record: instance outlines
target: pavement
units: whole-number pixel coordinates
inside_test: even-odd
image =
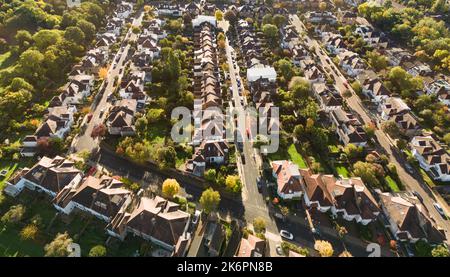
[[[395,164],[400,179],[405,186],[409,190],[418,192],[424,200],[423,203],[430,213],[432,217],[437,223],[437,225],[444,229],[447,237],[447,241],[450,241],[450,223],[441,217],[432,204],[437,201],[446,211],[449,215],[448,206],[442,198],[436,194],[421,180],[417,172],[413,175],[407,172],[405,167],[406,161],[386,134],[377,128],[375,132],[376,139],[384,152],[388,156],[391,163]],[[316,40],[305,36],[306,43],[315,48],[316,54],[320,60],[324,68],[329,68],[331,76],[334,78],[337,88],[342,92],[348,88],[343,84],[347,84],[347,80],[340,71],[338,67],[327,60],[332,60],[328,56],[325,51],[320,51],[322,48]],[[362,103],[360,99],[350,85],[348,89],[352,94],[352,96],[346,100],[350,108],[359,115],[364,124],[370,124],[373,119]],[[292,23],[300,34],[306,33],[306,28],[296,14],[290,17]],[[331,69],[335,68],[337,74]]]
[[[104,123],[111,103],[107,102],[108,94],[113,92],[115,88],[114,85],[114,81],[117,76],[118,80],[118,84],[120,84],[121,75],[123,75],[128,53],[130,49],[130,44],[127,44],[122,51],[120,47],[113,60],[113,61],[108,71],[107,76],[101,86],[100,91],[104,88],[103,94],[97,96],[101,99],[94,102],[91,108],[92,118],[90,122],[86,124],[86,117],[83,121],[87,126],[86,130],[83,134],[76,137],[73,139],[71,147],[71,152],[79,152],[85,150],[91,151],[97,147],[100,141],[91,137],[91,133],[94,127],[100,124]],[[134,18],[132,25],[129,29],[123,41],[128,40],[136,40],[138,35],[133,33],[132,32],[132,26],[141,26],[144,13],[140,12],[136,18]]]

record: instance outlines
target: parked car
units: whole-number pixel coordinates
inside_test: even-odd
[[[434,202],[433,205],[440,215],[445,219],[447,219],[447,217],[443,209],[442,208],[438,203]]]
[[[415,173],[414,172],[413,168],[412,167],[409,163],[405,163],[405,167],[407,171],[411,174]]]
[[[90,112],[87,117],[87,122],[89,123],[91,120],[93,116],[92,112],[91,114]]]
[[[262,190],[262,181],[260,177],[257,177],[256,183],[257,183],[258,192],[260,192],[261,194]]]
[[[99,117],[102,117],[105,111],[105,110],[103,107],[100,111],[100,113]]]
[[[201,215],[201,211],[197,210],[196,210],[194,214],[192,219],[192,223],[196,226],[199,221]]]
[[[293,240],[294,238],[293,234],[285,230],[281,230],[280,232],[280,236],[283,238],[290,240]]]
[[[241,155],[242,164],[245,164],[245,156],[243,155]]]
[[[416,191],[412,191],[413,195],[417,197],[422,203],[423,201],[423,199],[421,195]]]
[[[277,245],[276,248],[276,253],[281,256],[284,255],[283,251],[280,245]]]

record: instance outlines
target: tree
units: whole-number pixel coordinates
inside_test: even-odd
[[[350,90],[346,89],[342,94],[342,98],[343,97],[346,99],[350,98],[351,96],[352,98],[352,94]]]
[[[217,209],[221,199],[219,192],[215,191],[211,188],[209,188],[204,191],[203,192],[199,200],[199,202],[203,208],[204,212],[208,214],[213,211]]]
[[[367,184],[373,186],[375,186],[379,184],[379,182],[377,178],[374,166],[373,167],[374,164],[359,161],[354,164],[353,168],[353,172],[355,176],[359,177]]]
[[[86,43],[89,42],[91,42],[95,37],[96,30],[96,26],[92,23],[86,20],[82,19],[78,21],[76,27],[80,28],[84,34]]]
[[[159,167],[163,169],[171,168],[175,168],[176,162],[176,154],[177,156],[175,149],[171,146],[166,146],[168,147],[164,147],[158,148],[157,153],[157,160],[159,163]]]
[[[29,49],[21,54],[19,58],[18,64],[20,71],[23,76],[29,80],[37,80],[44,75],[44,70],[42,66],[44,59],[44,55],[37,50]]]
[[[277,26],[279,28],[286,24],[287,20],[285,16],[280,14],[278,14],[274,16],[272,20],[273,24]]]
[[[224,16],[222,11],[218,10],[216,10],[215,13],[215,17],[217,21],[222,21]]]
[[[374,137],[375,135],[375,127],[373,123],[370,123],[368,124],[363,127],[365,132],[366,132],[367,137],[370,139]]]
[[[367,52],[366,54],[367,60],[368,58],[368,63],[377,71],[379,71],[385,69],[386,69],[389,64],[388,58],[382,55],[378,52],[374,50],[375,51]]]
[[[261,217],[256,217],[253,221],[253,227],[255,232],[257,233],[261,233],[265,232],[266,226],[266,224],[265,220]]]
[[[56,45],[62,38],[62,32],[59,30],[50,30],[44,29],[39,31],[33,35],[33,39],[37,48],[42,52],[43,52],[49,47],[53,45]]]
[[[353,256],[349,251],[345,250],[340,254],[339,253],[339,257],[353,257]]]
[[[360,156],[362,152],[362,148],[358,147],[355,145],[351,143],[350,143],[346,145],[345,146],[343,150],[343,151],[347,156],[350,159],[354,159]]]
[[[432,247],[426,241],[421,239],[416,242],[414,246],[415,248],[415,252],[416,256],[421,257],[431,257],[432,253]]]
[[[327,9],[327,3],[323,2],[320,2],[319,5],[319,9],[322,13],[323,12]]]
[[[105,247],[102,245],[97,245],[93,247],[92,247],[89,252],[89,257],[102,257],[106,256],[107,251]]]
[[[288,87],[293,95],[293,98],[299,99],[308,97],[310,93],[310,87],[311,89],[310,83],[309,81],[301,77],[296,76],[291,79],[291,80]]]
[[[1,217],[1,221],[3,224],[7,224],[18,223],[23,217],[25,213],[26,209],[23,205],[19,204],[17,205],[11,206],[9,210]]]
[[[20,236],[22,240],[35,240],[38,232],[38,228],[37,226],[33,224],[29,224],[22,229],[20,233]]]
[[[105,125],[103,124],[99,124],[95,126],[94,126],[93,130],[92,128],[91,137],[94,139],[100,137],[104,137],[106,133],[107,129]]]
[[[69,27],[65,30],[64,37],[65,39],[79,45],[84,45],[85,39],[85,35],[82,30],[78,27],[74,26],[70,27]]]
[[[162,120],[165,116],[165,110],[163,109],[149,109],[147,113],[147,117],[148,123],[156,123]]]
[[[279,35],[278,29],[275,25],[271,24],[264,24],[262,28],[263,33],[271,44],[272,46],[277,44],[277,39],[278,41]]]
[[[216,170],[212,168],[208,169],[204,174],[204,178],[209,182],[214,183],[216,179],[216,174],[217,176]]]
[[[100,79],[104,80],[107,76],[108,72],[108,69],[106,67],[102,67],[101,69],[100,67],[98,74]]]
[[[333,255],[334,251],[332,246],[330,242],[322,240],[316,240],[315,244],[314,245],[314,249],[318,251],[321,257],[330,257]]]
[[[67,232],[63,233],[58,233],[55,237],[53,241],[48,244],[44,247],[46,257],[66,257],[70,254],[68,249],[72,242],[72,240],[69,236]]]
[[[450,145],[450,133],[448,133],[443,136],[443,140],[449,147]]]
[[[400,137],[400,130],[395,121],[389,120],[390,121],[383,122],[381,126],[382,131],[386,133],[391,137],[394,139],[396,139]]]
[[[230,21],[228,22],[232,25],[236,25],[234,24],[236,23],[238,19],[236,15],[232,10],[229,10],[225,12],[224,17],[225,20]]]
[[[26,49],[30,46],[33,41],[32,35],[28,31],[24,30],[20,30],[16,32],[15,39],[18,45],[20,50],[22,51]]]
[[[240,192],[242,187],[240,179],[241,178],[237,175],[229,175],[226,177],[225,184],[227,189],[231,191],[236,193]]]
[[[174,179],[167,179],[163,182],[162,187],[162,193],[164,197],[168,198],[172,198],[177,194],[179,193],[180,187],[179,183]]]
[[[290,61],[286,59],[281,59],[277,62],[277,66],[280,72],[282,77],[287,81],[292,79],[292,78],[295,73],[293,67],[293,63]]]
[[[432,250],[432,252],[431,253],[433,257],[450,257],[450,252],[448,248],[444,245],[442,244],[437,246]]]

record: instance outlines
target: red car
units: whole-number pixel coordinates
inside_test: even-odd
[[[87,117],[87,122],[89,123],[91,120],[93,116],[92,112],[91,114],[90,112]]]

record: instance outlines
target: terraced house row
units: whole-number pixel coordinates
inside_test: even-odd
[[[191,236],[188,232],[190,221],[190,215],[183,211],[179,210],[179,205],[157,196],[143,196],[135,194],[125,188],[123,182],[116,177],[111,177],[104,175],[100,177],[84,176],[82,172],[76,168],[74,162],[59,156],[52,158],[44,157],[31,168],[24,168],[7,181],[7,185],[4,192],[12,197],[16,197],[25,189],[44,193],[51,197],[53,206],[61,213],[70,214],[75,211],[79,211],[90,214],[107,223],[105,230],[110,236],[123,240],[130,234],[152,242],[172,253],[172,256],[184,256],[189,245]]]
[[[207,166],[224,164],[227,161],[230,147],[224,137],[225,135],[224,127],[225,119],[223,111],[221,89],[221,79],[218,64],[218,58],[216,38],[217,32],[216,18],[212,16],[198,15],[192,22],[194,29],[194,109],[193,113],[194,121],[194,132],[192,142],[194,149],[193,158],[187,161],[187,170],[197,176],[202,176]]]

